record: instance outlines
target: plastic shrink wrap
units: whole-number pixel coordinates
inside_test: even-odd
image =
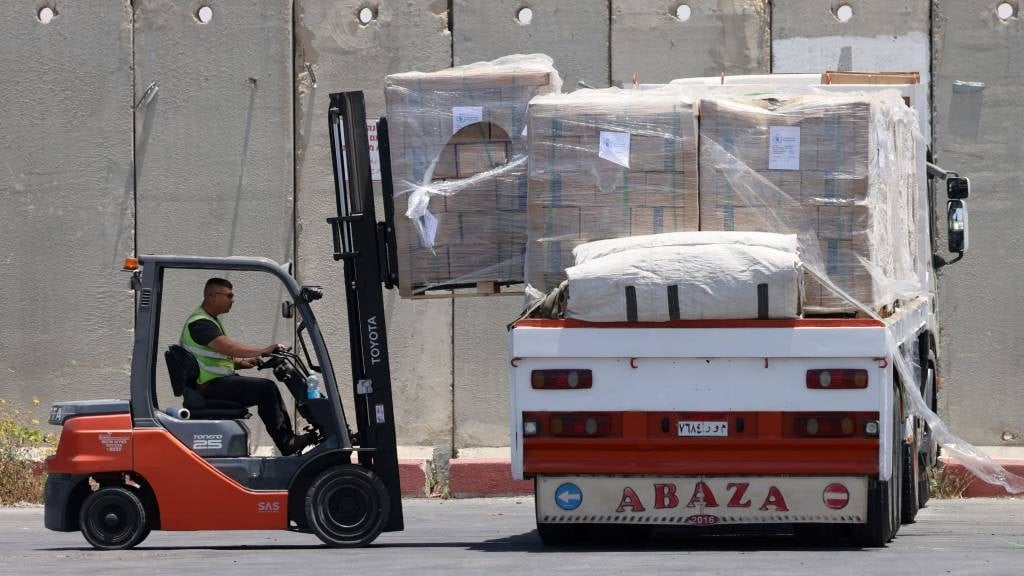
[[[767,230],[797,234],[806,275],[805,312],[857,312],[887,325],[889,354],[902,383],[922,382],[929,369],[917,355],[916,332],[904,333],[901,322],[888,323],[885,317],[896,300],[915,306],[930,306],[929,287],[922,283],[929,253],[919,241],[928,235],[928,213],[920,203],[922,149],[916,116],[895,91],[821,94],[780,85],[790,95],[701,98],[701,230]],[[923,418],[942,449],[983,481],[1001,486],[1012,494],[1024,493],[1024,480],[952,432],[925,401],[918,386],[903,386],[907,412]]]
[[[887,325],[889,355],[902,382],[922,382],[928,369],[917,356],[916,333],[903,333],[903,324],[885,318],[897,303],[929,307],[927,248],[920,240],[928,235],[927,212],[922,205],[922,147],[917,117],[896,91],[820,92],[812,87],[781,83],[761,89],[755,87],[675,86],[699,102],[700,128],[700,234],[716,231],[776,232],[776,238],[796,238],[804,279],[803,311],[812,314],[858,313]],[[620,238],[578,246],[568,282],[558,285],[560,265],[570,267],[566,248],[528,253],[528,279],[539,288],[559,287],[535,303],[583,320],[587,314],[628,315],[632,306],[640,320],[640,294],[631,305],[625,297],[625,286],[652,277],[655,315],[673,314],[661,304],[675,278],[664,278],[666,268],[678,268],[684,258],[699,264],[699,254],[673,254],[654,264],[654,277],[648,264],[629,254],[633,249],[656,254],[672,247],[690,251],[695,246],[663,234],[634,239],[623,215],[611,218],[604,211],[585,221],[582,211],[591,197],[590,182],[607,183],[608,179],[593,161],[582,161],[575,172],[567,168],[590,147],[579,144],[559,145],[557,137],[578,135],[552,129],[556,137],[544,138],[540,131],[531,139],[530,202],[530,249],[555,247],[563,240],[579,244],[583,225],[607,228],[603,238]],[[1024,478],[1010,472],[949,430],[924,400],[917,385],[903,386],[909,412],[924,419],[944,451],[986,482],[1000,485],[1011,493],[1024,493]],[[558,222],[553,208],[563,206],[566,189],[581,212],[566,215],[567,224]],[[619,187],[624,209],[637,205],[627,186]],[[541,167],[553,163],[571,178],[554,178]],[[563,112],[554,106],[544,114],[531,112],[531,127],[535,117],[556,118]],[[612,285],[627,277],[623,286],[572,286],[582,280]],[[587,187],[572,186],[572,178],[583,172]],[[583,299],[603,292],[615,296],[587,303]],[[535,205],[545,207],[544,219],[537,218]],[[757,246],[753,239],[743,239],[743,245]],[[595,266],[603,260],[615,267]],[[680,275],[694,274],[683,267]]]
[[[528,237],[526,269],[527,294],[537,297],[553,288],[566,278],[564,270],[573,264],[572,251],[577,246],[595,240],[670,232],[697,231],[699,223],[697,185],[697,140],[693,102],[674,89],[639,91],[612,88],[599,90],[579,90],[570,94],[540,96],[530,101],[528,117],[529,162],[528,207]]]
[[[756,97],[710,97],[700,99],[700,213],[702,230],[763,231],[798,234],[803,260],[858,302],[873,310],[883,310],[896,300],[921,294],[918,242],[918,166],[915,116],[895,90],[874,93],[779,95]],[[804,310],[809,313],[853,312],[855,307],[810,276],[805,283]]]
[[[385,89],[395,201],[400,287],[402,297],[411,297],[434,288],[476,285],[481,282],[520,283],[523,275],[523,254],[527,237],[526,106],[533,96],[558,93],[562,83],[549,57],[540,54],[511,56],[430,73],[412,72],[387,76]]]

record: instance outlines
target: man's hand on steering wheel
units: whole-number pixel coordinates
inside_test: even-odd
[[[274,368],[279,365],[284,361],[284,356],[277,353],[282,352],[287,352],[292,349],[284,344],[276,343],[262,349],[260,357],[252,359],[256,368],[261,370]]]
[[[261,352],[261,356],[267,357],[278,351],[286,351],[290,350],[290,347],[280,343],[274,343],[264,348]]]
[[[259,363],[259,358],[240,358],[235,361],[237,367],[243,369],[256,367]]]

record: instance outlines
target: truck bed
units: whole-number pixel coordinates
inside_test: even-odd
[[[884,320],[849,318],[723,321],[715,320],[654,323],[590,323],[568,320],[522,319],[514,325],[509,337],[513,474],[517,478],[554,474],[877,474],[888,477],[889,463],[877,447],[891,438],[892,425],[882,418],[878,437],[826,438],[795,437],[791,432],[793,419],[803,414],[847,412],[859,422],[874,419],[892,406],[893,362],[889,359],[892,336],[913,335],[927,324],[927,301],[919,298]],[[523,419],[545,422],[557,414],[608,414],[615,433],[595,438],[523,436]],[[810,369],[864,369],[869,375],[865,389],[830,390],[808,389],[805,376]],[[536,390],[531,385],[532,370],[592,370],[594,386],[590,389]],[[679,437],[675,427],[680,420],[729,422],[729,437]]]

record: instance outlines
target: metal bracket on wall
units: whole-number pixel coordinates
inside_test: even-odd
[[[159,89],[156,81],[154,81],[148,85],[139,101],[134,105],[133,109],[137,111],[140,107],[148,105],[155,96]]]
[[[309,77],[312,88],[317,88],[318,83],[317,78],[313,70],[312,65],[308,62],[304,62],[304,67]]]

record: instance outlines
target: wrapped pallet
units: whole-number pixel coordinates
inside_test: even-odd
[[[434,288],[472,286],[482,283],[518,283],[523,281],[523,254],[527,237],[526,130],[527,103],[535,96],[560,92],[561,81],[549,57],[542,55],[516,55],[430,73],[412,72],[387,76],[385,89],[396,212],[400,295],[411,298]]]
[[[527,278],[529,295],[543,294],[566,278],[565,269],[573,265],[572,248],[590,241],[667,232],[696,231],[699,225],[696,124],[692,102],[673,89],[641,91],[615,89],[579,90],[570,94],[540,96],[530,101],[528,117],[529,152]]]
[[[803,307],[809,313],[851,312],[855,307],[839,291],[877,311],[903,295],[918,291],[915,234],[917,227],[916,119],[895,91],[869,94],[811,94],[764,97],[712,97],[700,99],[700,203],[702,231],[761,231],[799,234],[803,259],[832,287],[825,287],[813,278],[807,278]]]

